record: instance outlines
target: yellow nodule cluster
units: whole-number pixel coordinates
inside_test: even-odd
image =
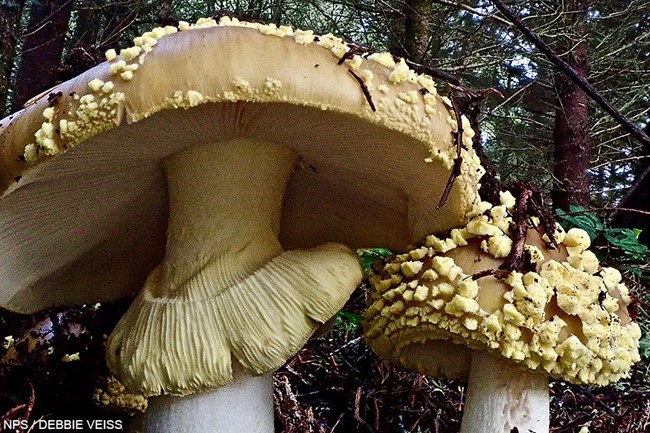
[[[454,230],[447,239],[428,236],[425,245],[397,257],[385,266],[382,274],[371,277],[374,290],[368,300],[369,307],[364,322],[365,336],[370,346],[385,360],[431,375],[466,376],[469,366],[444,365],[451,362],[469,363],[469,350],[485,350],[544,374],[575,383],[605,385],[628,375],[631,365],[640,359],[638,349],[641,328],[629,318],[626,307],[630,302],[626,286],[622,283],[620,273],[613,268],[601,268],[594,254],[588,250],[590,237],[581,229],[571,229],[565,234],[558,224],[555,235],[561,249],[555,250],[536,230],[531,222],[525,248],[528,264],[535,269],[529,272],[510,272],[504,279],[497,276],[498,267],[509,253],[512,243],[509,231],[513,201],[511,194],[503,194],[500,207],[483,203],[476,206],[466,227]]]
[[[131,415],[138,413],[144,413],[148,405],[148,399],[142,395],[128,392],[122,384],[112,376],[108,376],[101,385],[101,386],[95,389],[93,395],[93,399],[95,403],[109,410],[120,413],[125,413]]]

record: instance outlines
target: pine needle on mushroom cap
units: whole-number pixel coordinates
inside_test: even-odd
[[[579,384],[607,385],[629,375],[631,365],[640,360],[639,351],[640,327],[631,320],[626,307],[631,301],[619,272],[612,268],[601,268],[594,254],[589,249],[589,237],[581,229],[572,229],[566,234],[558,224],[555,238],[560,245],[560,250],[553,249],[547,236],[539,236],[532,220],[526,243],[527,256],[535,270],[527,272],[510,272],[506,278],[497,278],[499,266],[510,251],[511,241],[509,237],[510,213],[515,201],[509,193],[504,193],[500,207],[482,203],[475,208],[468,226],[453,230],[448,238],[428,237],[425,244],[387,263],[381,274],[371,277],[374,289],[368,301],[369,308],[364,320],[365,337],[371,347],[384,359],[424,374],[465,379],[469,373],[471,350],[482,350],[551,377]]]

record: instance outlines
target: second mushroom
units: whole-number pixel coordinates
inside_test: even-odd
[[[424,244],[392,259],[378,275],[371,277],[373,288],[364,322],[364,336],[371,347],[384,360],[427,375],[468,380],[461,433],[488,432],[492,433],[531,432],[549,432],[549,377],[580,384],[607,385],[629,375],[632,364],[639,361],[640,327],[631,320],[626,308],[631,301],[619,272],[613,268],[601,267],[594,253],[589,250],[589,237],[583,230],[572,229],[565,233],[558,224],[554,236],[560,248],[554,248],[548,235],[541,235],[535,217],[530,218],[525,244],[526,270],[510,271],[498,269],[512,248],[511,223],[516,199],[508,192],[502,192],[500,206],[482,202],[471,211],[469,224],[451,231],[448,237],[428,236]]]

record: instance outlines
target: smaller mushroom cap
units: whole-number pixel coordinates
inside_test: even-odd
[[[476,207],[467,227],[453,230],[447,240],[429,236],[425,245],[398,256],[386,264],[381,274],[371,277],[373,289],[368,301],[369,307],[363,323],[366,340],[374,351],[385,360],[428,375],[455,378],[468,378],[471,350],[484,350],[551,377],[581,384],[606,385],[628,375],[631,365],[640,360],[639,351],[640,327],[631,320],[626,308],[630,301],[627,287],[622,283],[620,273],[613,268],[601,268],[592,252],[588,250],[589,238],[582,230],[572,229],[564,236],[561,227],[557,226],[559,250],[546,243],[534,227],[528,229],[525,251],[533,270],[524,273],[511,271],[506,278],[498,278],[494,273],[510,250],[511,241],[508,230],[512,203],[505,196],[501,206],[492,207],[484,203]]]

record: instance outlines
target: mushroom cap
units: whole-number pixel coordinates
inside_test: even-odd
[[[508,226],[512,220],[506,205],[492,207],[488,204],[479,204],[466,228],[453,230],[447,240],[429,236],[425,245],[398,256],[386,264],[381,274],[371,277],[373,287],[363,325],[366,340],[374,351],[385,360],[428,375],[455,378],[468,378],[472,350],[484,350],[539,373],[575,383],[605,385],[628,375],[631,365],[639,360],[640,327],[630,319],[626,307],[630,302],[626,286],[622,283],[620,273],[614,269],[600,267],[582,230],[572,229],[564,236],[559,224],[556,233],[560,248],[556,250],[532,227],[528,229],[525,250],[532,270],[525,272],[509,272],[506,278],[498,278],[494,273],[510,251]]]
[[[200,20],[197,24],[158,28],[135,39],[135,46],[106,56],[110,60],[32,100],[26,108],[0,122],[0,243],[3,253],[0,262],[0,305],[15,311],[30,312],[53,306],[105,301],[136,294],[150,272],[164,256],[168,198],[160,159],[191,146],[246,137],[287,145],[298,153],[301,161],[289,181],[282,212],[280,240],[285,249],[308,248],[327,242],[341,242],[353,247],[387,246],[401,249],[429,233],[441,233],[465,222],[465,216],[477,199],[478,178],[484,173],[470,145],[472,132],[465,118],[461,171],[443,208],[436,209],[457,153],[453,133],[459,127],[448,101],[438,95],[431,78],[408,69],[404,61],[385,53],[345,55],[352,48],[333,35],[315,36],[308,31],[224,19],[218,24],[211,20]]]

